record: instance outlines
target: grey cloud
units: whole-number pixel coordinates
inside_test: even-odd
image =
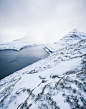
[[[38,1],[32,0],[14,0],[16,1],[8,0],[1,0],[0,7],[1,7],[0,11],[1,10],[0,12],[1,16],[2,25],[8,25],[6,26],[15,25],[27,25],[33,23],[35,23],[35,21],[39,22],[45,19],[46,21],[47,17],[49,18],[53,13],[53,9],[55,5],[52,1],[51,3],[51,0],[48,2],[42,0]]]
[[[86,0],[0,0],[0,34],[3,36],[5,34],[9,35],[10,33],[9,39],[11,36],[11,34],[23,34],[23,35],[28,32],[29,33],[31,37],[31,34],[35,36],[33,37],[37,37],[37,35],[41,37],[46,40],[47,43],[49,37],[53,37],[51,35],[55,34],[54,35],[55,39],[58,35],[58,37],[62,37],[63,34],[60,33],[64,33],[64,34],[70,31],[74,28],[76,28],[80,30],[81,31],[85,32],[86,30],[86,25],[85,21],[86,17]]]

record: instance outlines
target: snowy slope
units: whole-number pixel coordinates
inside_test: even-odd
[[[32,40],[34,39],[28,39],[30,38],[26,36],[20,39],[16,40],[15,40],[11,42],[3,44],[0,44],[0,50],[9,49],[13,49],[18,51],[23,48],[25,47],[38,45],[43,43],[36,41]]]
[[[39,61],[16,72],[5,78],[0,81],[0,109],[86,109],[86,64],[86,39],[81,40],[81,38],[79,42],[78,40],[78,43],[72,44],[68,46],[58,49],[53,53],[52,53],[47,57],[46,58]]]
[[[69,45],[77,43],[81,40],[86,39],[86,34],[78,31],[79,30],[73,29],[72,31],[67,34],[61,39],[57,42],[53,44],[50,44],[45,47],[45,49],[47,52],[51,52],[51,53],[59,49],[69,46]]]

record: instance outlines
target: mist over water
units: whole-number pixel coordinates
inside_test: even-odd
[[[4,50],[0,51],[0,79],[2,79],[7,76],[15,72],[16,71],[17,71],[35,62],[46,57],[47,55],[48,57],[48,53],[43,49],[44,45],[39,45],[41,46],[37,46],[25,48],[19,51],[9,50]]]

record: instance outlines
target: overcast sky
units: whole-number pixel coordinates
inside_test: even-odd
[[[34,39],[45,42],[55,42],[57,41],[67,33],[70,31],[71,31],[76,28],[77,29],[82,32],[85,32],[86,34],[86,0],[0,0],[0,43],[11,41],[22,37],[27,36],[31,39]]]

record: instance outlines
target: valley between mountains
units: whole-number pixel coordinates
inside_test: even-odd
[[[74,29],[63,37],[63,38],[53,44],[46,45],[44,48],[49,54],[45,59],[42,59],[18,71],[17,71],[1,80],[0,81],[0,109],[86,109],[86,34],[78,31],[79,30]],[[0,50],[6,48],[6,44],[0,46]],[[19,47],[13,47],[15,48],[19,48],[17,49],[20,50],[20,46]],[[11,43],[8,47],[10,47]]]

